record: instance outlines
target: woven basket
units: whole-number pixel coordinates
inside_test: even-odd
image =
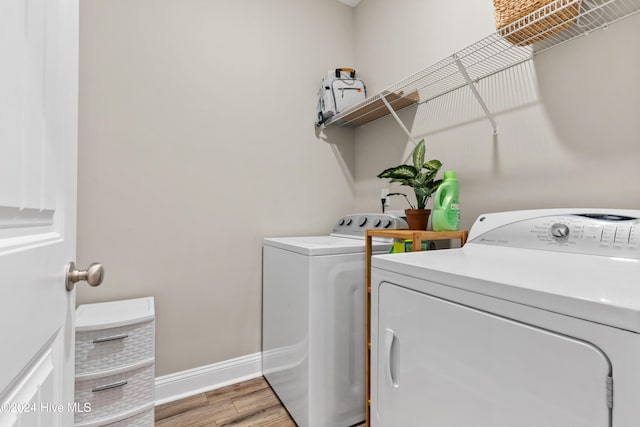
[[[510,42],[517,45],[528,45],[539,41],[556,34],[574,25],[580,9],[581,0],[494,0],[496,27],[499,33]],[[542,19],[538,16],[528,16],[535,11],[549,5],[550,5]]]

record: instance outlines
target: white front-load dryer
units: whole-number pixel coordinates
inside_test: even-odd
[[[263,374],[299,427],[347,427],[364,421],[365,401],[365,243],[364,233],[367,228],[407,228],[406,221],[392,216],[377,214],[354,214],[341,218],[330,235],[318,236],[264,238],[263,253],[263,332],[262,336]],[[387,240],[373,240],[373,253],[386,253],[392,244]]]
[[[564,209],[510,212],[482,215],[475,223],[464,248],[429,252],[373,256],[372,261],[372,426],[389,427],[412,425],[465,427],[636,427],[640,418],[640,210]]]

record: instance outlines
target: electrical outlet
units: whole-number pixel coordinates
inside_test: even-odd
[[[389,194],[389,190],[388,188],[384,188],[382,189],[381,190],[381,199],[385,199],[385,207],[386,207],[390,206],[390,202],[388,197],[386,196]]]

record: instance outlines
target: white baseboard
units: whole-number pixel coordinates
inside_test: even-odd
[[[155,404],[158,405],[187,397],[206,391],[211,390],[254,378],[262,375],[261,366],[261,353],[256,353],[244,356],[209,365],[155,378]]]

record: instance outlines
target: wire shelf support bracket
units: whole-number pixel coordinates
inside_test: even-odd
[[[498,132],[495,118],[478,92],[476,84],[484,79],[531,60],[537,55],[576,38],[587,35],[640,12],[640,0],[555,0],[528,15],[507,25],[490,35],[445,58],[333,116],[324,123],[323,127],[333,126],[358,127],[389,114],[393,116],[414,143],[414,139],[399,119],[396,112],[408,106],[421,104],[468,86],[480,104],[491,124],[494,134]],[[569,11],[573,11],[571,17],[567,18]]]
[[[497,124],[494,116],[489,109],[477,89],[474,82],[471,79],[460,59],[458,58],[457,54],[453,54],[452,56],[461,74],[464,78],[468,87],[469,87],[475,97],[483,110],[492,127],[492,131],[493,135],[497,135]]]
[[[396,121],[401,128],[412,142],[415,147],[418,144],[414,138],[411,133],[404,124],[399,117],[396,112],[386,98],[384,94],[380,94],[380,98],[392,116]]]

